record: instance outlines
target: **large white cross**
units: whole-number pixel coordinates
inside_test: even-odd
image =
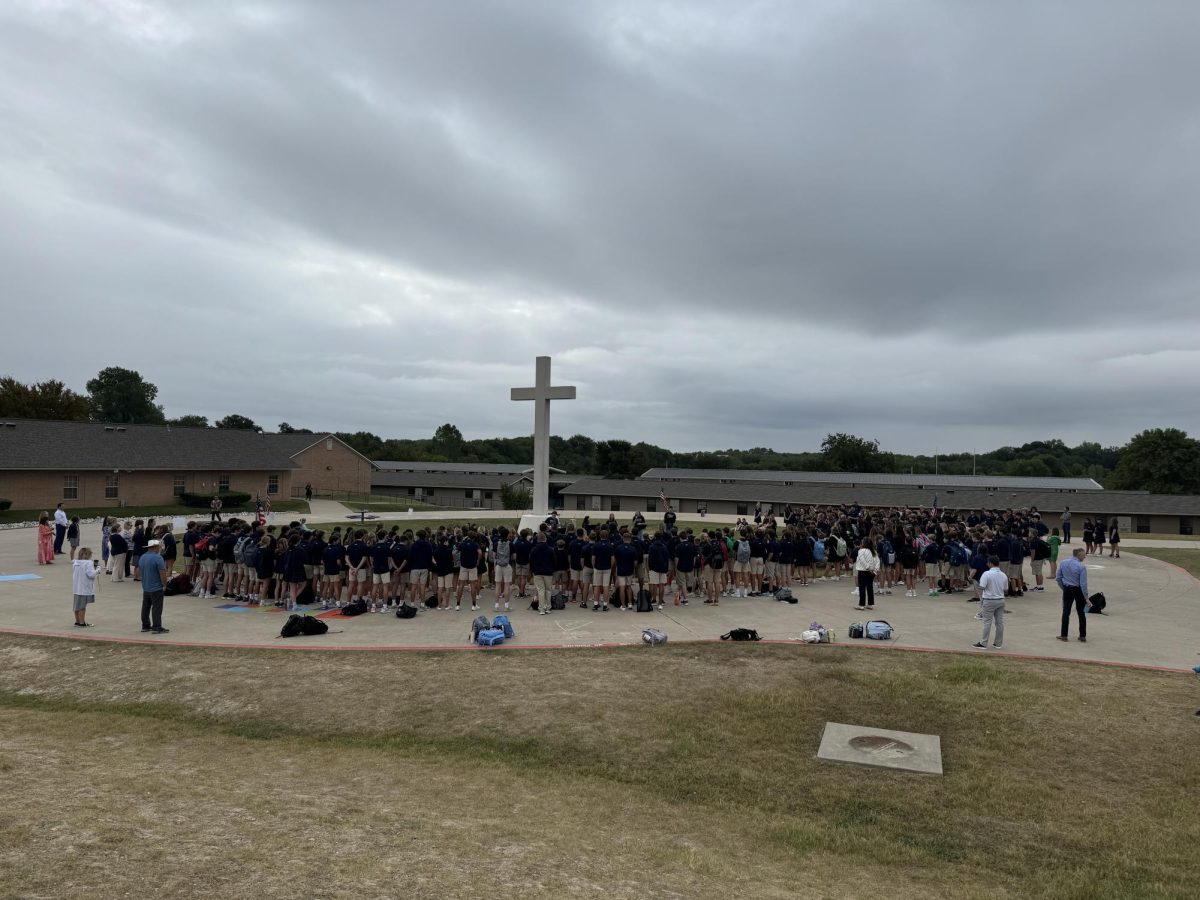
[[[576,399],[576,390],[574,386],[551,386],[551,357],[539,355],[536,359],[536,371],[535,386],[531,388],[511,388],[511,401],[535,401],[534,449],[533,472],[534,478],[533,513],[544,517],[549,511],[549,455],[550,433],[549,420],[551,400]]]

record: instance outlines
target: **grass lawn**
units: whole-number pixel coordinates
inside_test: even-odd
[[[379,495],[350,494],[345,497],[332,497],[328,498],[344,504],[353,509],[365,508],[379,512],[403,512],[410,508],[417,511],[424,510],[438,510],[437,506],[409,498],[395,496]]]
[[[1139,548],[1124,551],[1127,552],[1159,559],[1176,565],[1184,569],[1196,578],[1200,578],[1200,549],[1158,548]]]
[[[144,897],[151,878],[155,897],[229,896],[642,897],[1191,898],[1200,879],[1199,755],[1187,751],[1198,739],[1197,684],[1182,675],[1064,663],[836,648],[726,644],[597,650],[418,653],[234,651],[0,637],[0,774],[10,786],[0,816],[0,864],[7,896]],[[815,761],[822,726],[828,719],[941,734],[945,777],[905,775]]]
[[[1122,539],[1148,540],[1179,541],[1196,542],[1200,547],[1200,536],[1159,533],[1131,533],[1122,534]]]
[[[127,518],[137,518],[173,516],[186,516],[208,520],[210,513],[207,508],[199,508],[180,505],[138,506],[131,505],[122,508],[114,507],[84,507],[64,506],[70,516],[78,515],[83,519],[111,515]],[[36,522],[43,511],[53,512],[53,510],[9,510],[0,511],[0,524],[31,521]],[[273,502],[273,509],[277,512],[296,512],[307,513],[309,509],[307,502],[300,500],[282,500]],[[222,516],[237,515],[238,511],[227,508],[222,510]]]

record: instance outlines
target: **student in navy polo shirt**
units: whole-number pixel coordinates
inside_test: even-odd
[[[652,603],[661,611],[664,606],[664,593],[669,573],[671,560],[669,549],[666,542],[666,535],[661,531],[656,533],[647,550],[646,559]]]
[[[449,610],[451,597],[454,587],[455,577],[454,552],[448,535],[442,533],[434,546],[432,562],[432,571],[435,578],[439,602],[438,610]]]
[[[609,532],[602,529],[599,533],[599,539],[591,543],[592,585],[594,595],[593,610],[607,611],[609,607],[609,599],[608,592],[612,580],[613,560],[613,547],[609,540]]]
[[[389,608],[404,603],[409,572],[409,544],[397,534],[390,547],[390,554],[392,567],[391,586],[388,599]]]
[[[688,604],[688,595],[694,591],[696,586],[696,570],[697,548],[690,528],[675,546],[674,553],[674,560],[676,593],[674,605]]]
[[[342,567],[345,555],[345,550],[341,542],[341,533],[335,530],[331,535],[329,542],[322,553],[323,577],[320,595],[322,608],[327,610],[331,606],[341,607],[342,603]]]
[[[361,598],[364,602],[368,600],[371,588],[368,552],[367,535],[362,528],[354,532],[353,539],[346,548],[346,567],[348,600],[352,602]]]
[[[472,612],[480,609],[477,602],[479,586],[479,577],[478,568],[481,558],[481,552],[479,544],[479,535],[474,531],[470,531],[458,544],[459,561],[458,584],[456,598],[456,610],[460,604],[465,586],[471,603]]]
[[[514,579],[519,597],[525,598],[530,575],[530,554],[532,547],[531,535],[532,531],[527,528],[520,531],[516,538],[512,542],[512,549],[514,569]]]
[[[539,531],[530,553],[530,564],[538,601],[538,610],[541,615],[547,615],[551,610],[551,596],[556,563],[555,549],[548,541],[547,533]]]
[[[631,585],[635,575],[639,552],[632,542],[631,535],[625,532],[620,543],[616,544],[613,551],[614,559],[614,578],[618,594],[618,601],[620,608],[627,611],[633,608],[632,603],[633,599]]]
[[[408,561],[410,577],[409,579],[413,605],[420,607],[424,602],[427,596],[430,570],[432,566],[434,547],[429,538],[429,533],[426,529],[422,529],[416,533],[416,539],[409,548],[409,556]]]

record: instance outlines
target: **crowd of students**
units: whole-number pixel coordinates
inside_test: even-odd
[[[630,522],[562,523],[553,515],[537,529],[512,533],[507,527],[443,526],[433,530],[356,527],[312,531],[300,522],[283,527],[232,520],[223,524],[189,522],[182,541],[184,563],[195,595],[286,607],[310,600],[328,609],[359,602],[369,611],[386,612],[402,605],[441,610],[481,609],[483,589],[493,589],[493,609],[511,610],[514,601],[536,595],[536,609],[545,615],[556,605],[574,603],[597,612],[632,609],[643,590],[657,610],[701,597],[704,604],[719,605],[723,598],[759,597],[824,581],[855,580],[860,608],[873,608],[877,591],[885,595],[902,588],[908,598],[968,592],[978,600],[978,583],[992,555],[998,559],[1014,595],[1044,590],[1044,576],[1054,577],[1061,539],[1057,528],[1047,528],[1036,509],[959,512],[906,508],[874,509],[853,506],[786,508],[781,522],[771,514],[730,526],[677,530],[673,512],[651,530],[640,513]],[[150,523],[140,533],[162,538],[165,530]],[[139,520],[131,536],[134,571]]]

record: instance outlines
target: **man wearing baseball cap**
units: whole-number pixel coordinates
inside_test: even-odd
[[[141,631],[164,635],[169,630],[162,626],[162,615],[164,592],[165,563],[161,555],[161,540],[150,540],[139,561],[139,570],[141,577],[143,596],[141,611]]]

